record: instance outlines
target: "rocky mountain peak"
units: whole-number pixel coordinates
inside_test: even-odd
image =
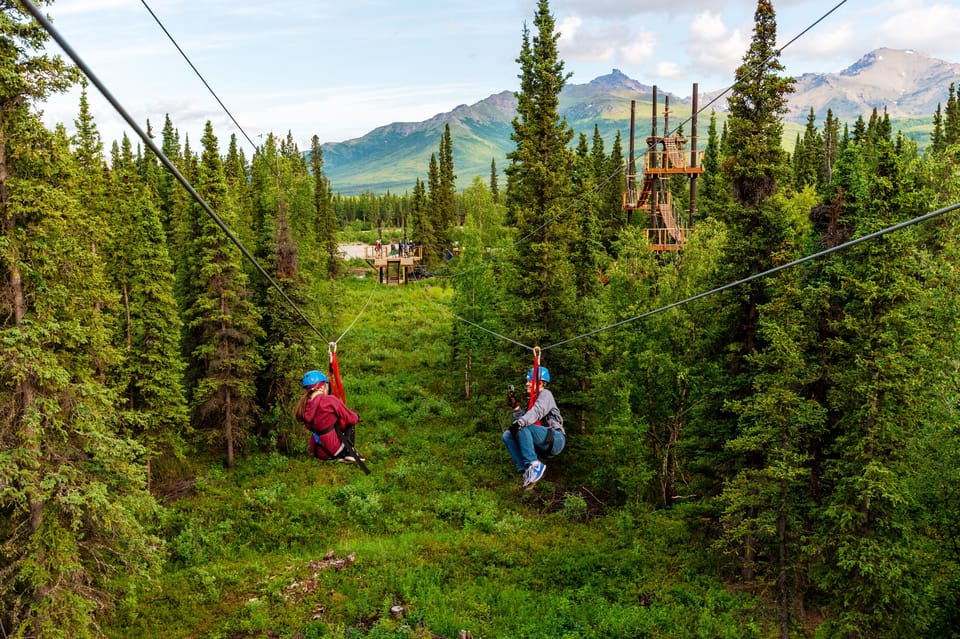
[[[841,119],[853,119],[862,114],[868,114],[875,108],[882,111],[885,107],[891,117],[906,117],[933,113],[938,102],[944,102],[948,84],[960,77],[960,65],[937,59],[917,51],[882,48],[867,53],[851,66],[838,73],[811,73],[798,76],[794,94],[789,97],[791,117],[802,117],[812,108],[821,118],[828,108]]]

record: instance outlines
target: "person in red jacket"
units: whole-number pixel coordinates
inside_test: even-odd
[[[353,447],[355,427],[359,420],[359,416],[348,408],[339,398],[329,394],[329,381],[325,374],[312,369],[303,376],[302,383],[305,393],[298,403],[295,413],[297,419],[303,423],[312,433],[309,444],[311,453],[317,458],[325,460],[335,459],[347,462],[355,462]]]

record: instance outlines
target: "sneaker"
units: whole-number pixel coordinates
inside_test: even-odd
[[[352,454],[348,454],[338,459],[341,463],[356,463],[358,459],[363,463],[367,460],[361,456],[356,456]]]
[[[546,465],[538,460],[530,464],[527,468],[525,475],[525,479],[523,484],[523,488],[530,488],[541,479],[545,473]]]

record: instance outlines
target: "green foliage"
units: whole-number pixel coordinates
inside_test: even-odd
[[[6,232],[0,244],[0,263],[3,274],[3,324],[0,328],[0,350],[4,364],[0,386],[4,418],[0,424],[0,507],[3,513],[0,567],[0,623],[10,632],[24,636],[95,637],[98,630],[90,613],[115,601],[111,580],[122,572],[134,579],[148,579],[162,557],[161,543],[146,527],[157,506],[147,491],[142,447],[119,431],[114,390],[104,383],[105,372],[118,364],[118,352],[111,347],[107,318],[100,310],[115,303],[100,258],[90,247],[103,238],[100,222],[87,217],[70,192],[75,170],[64,132],[46,133],[36,117],[23,111],[4,112],[0,122],[17,130],[15,137],[2,132],[11,154],[3,158],[0,210]]]
[[[418,179],[413,194],[333,196],[317,138],[305,158],[291,139],[269,135],[249,165],[233,136],[224,158],[208,123],[197,157],[166,119],[163,149],[289,294],[336,342],[349,405],[361,415],[356,442],[374,473],[306,456],[306,431],[290,416],[304,369],[325,367],[328,346],[226,240],[221,229],[125,138],[112,146],[108,167],[84,94],[75,136],[45,131],[27,105],[70,80],[61,62],[23,56],[43,35],[14,8],[0,26],[30,46],[0,52],[0,180],[3,382],[0,386],[0,620],[4,634],[60,637],[452,637],[462,629],[490,637],[953,637],[958,597],[958,377],[957,222],[946,218],[849,248],[842,254],[705,297],[703,291],[901,221],[958,198],[955,88],[926,158],[877,111],[842,137],[830,113],[818,132],[812,113],[794,148],[793,179],[787,181],[781,112],[790,81],[779,77],[772,5],[758,2],[754,40],[738,74],[727,136],[711,128],[698,222],[681,251],[657,255],[620,207],[624,163],[618,136],[608,157],[599,123],[571,149],[574,132],[560,115],[565,75],[547,0],[541,0],[520,50],[521,84],[504,196],[497,193],[496,166],[456,196],[452,130],[445,127],[425,184]],[[510,417],[503,395],[530,364],[520,342],[544,345],[566,423],[569,444],[534,489],[520,492],[500,436]],[[355,240],[398,239],[407,228],[440,265],[440,249],[456,241],[459,252],[436,277],[400,288],[344,276],[336,251],[340,222]],[[195,427],[227,447],[227,464],[181,445],[186,428],[178,332],[183,328]],[[161,509],[146,489],[157,461],[164,464],[151,485],[167,504]],[[687,197],[682,180],[672,181],[677,201]]]
[[[777,183],[786,177],[786,154],[782,147],[783,126],[781,118],[787,111],[786,95],[793,91],[793,79],[777,75],[785,69],[779,59],[780,53],[777,47],[777,30],[774,7],[769,0],[759,0],[754,18],[754,29],[750,47],[736,73],[736,80],[729,98],[730,116],[728,122],[728,137],[725,148],[727,156],[723,164],[724,172],[731,182],[734,199],[748,209],[754,208],[776,192]]]

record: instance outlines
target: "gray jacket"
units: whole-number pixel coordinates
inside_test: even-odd
[[[565,434],[563,426],[563,420],[553,395],[550,390],[545,388],[540,390],[536,400],[533,405],[529,410],[525,411],[521,408],[516,409],[514,413],[514,421],[520,421],[522,426],[533,424],[539,420],[542,426],[558,430]]]

